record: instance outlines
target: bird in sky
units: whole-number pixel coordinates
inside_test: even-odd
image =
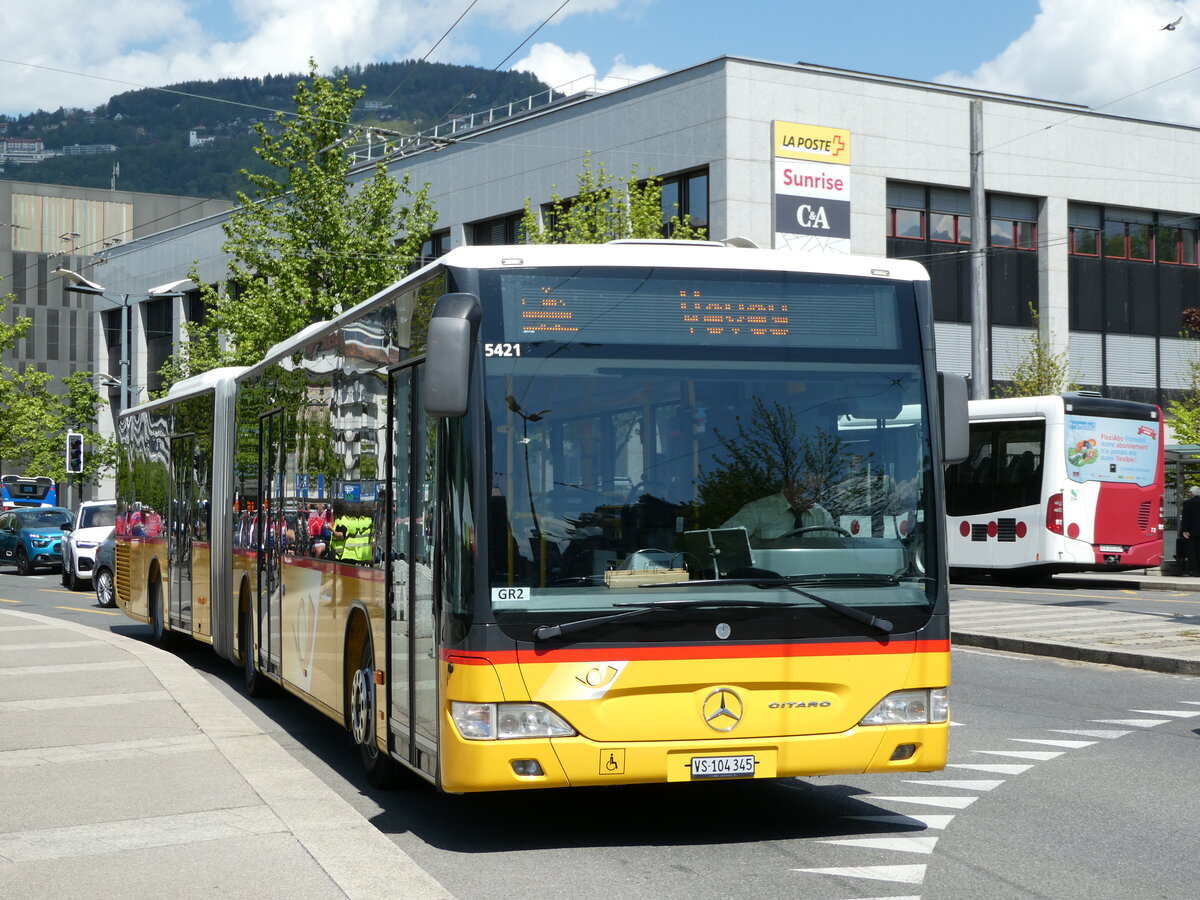
[[[1181,23],[1183,16],[1181,15],[1180,17],[1164,26],[1161,30],[1173,31],[1176,30],[1177,26]]]

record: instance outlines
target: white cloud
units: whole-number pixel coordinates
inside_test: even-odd
[[[665,74],[666,70],[652,64],[631,65],[626,62],[623,56],[618,55],[608,73],[600,81],[599,87],[606,90],[619,88],[628,84],[644,81]]]
[[[935,79],[939,82],[1053,100],[1079,103],[1108,113],[1200,125],[1200,72],[1191,71],[1200,67],[1200,0],[1173,2],[1162,0],[1042,0],[1040,10],[1029,30],[994,59],[984,63],[969,74],[949,71]],[[1175,31],[1163,31],[1163,26],[1182,15],[1183,20]]]
[[[43,0],[33,3],[0,0],[0,35],[5,36],[0,69],[0,113],[14,114],[62,106],[95,107],[115,94],[142,86],[159,86],[191,80],[304,72],[311,57],[324,72],[338,65],[423,57],[461,15],[463,6],[434,0],[108,0],[100,5],[90,0]],[[494,47],[482,52],[476,39],[490,39],[508,51],[556,9],[562,0],[481,0],[429,57],[436,61],[495,66],[505,54]],[[637,10],[646,0],[575,0],[554,17],[554,22],[582,14],[627,15],[626,6]]]
[[[552,43],[537,43],[530,49],[529,54],[512,65],[512,70],[529,72],[551,87],[569,93],[594,87],[604,90],[611,90],[664,74],[665,70],[651,64],[629,65],[622,56],[617,57],[609,71],[601,76],[588,55],[581,52],[570,52]]]

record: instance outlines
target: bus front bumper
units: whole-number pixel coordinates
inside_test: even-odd
[[[763,779],[839,774],[936,771],[945,767],[948,748],[949,723],[914,725],[858,726],[840,734],[791,736],[769,739],[663,742],[597,743],[582,737],[488,741],[466,741],[451,727],[443,730],[444,752],[440,783],[444,791],[458,793],[555,787],[721,780],[730,778]],[[694,769],[737,769],[745,774],[695,775]],[[693,759],[727,761],[694,765]]]

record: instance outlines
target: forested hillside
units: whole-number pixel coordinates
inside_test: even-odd
[[[182,83],[165,90],[145,89],[116,95],[96,110],[62,109],[52,112],[41,111],[16,118],[0,116],[0,137],[42,140],[47,150],[79,145],[112,144],[119,148],[115,153],[57,156],[36,164],[6,165],[0,179],[110,188],[115,164],[119,166],[118,188],[126,190],[232,199],[235,191],[247,187],[241,169],[263,170],[252,148],[258,142],[250,128],[255,121],[272,122],[274,110],[291,111],[294,88],[301,74]],[[546,91],[547,87],[527,73],[499,72],[473,67],[408,61],[364,65],[335,70],[334,76],[346,74],[351,86],[367,88],[354,120],[408,133],[429,129],[449,116],[484,110]],[[199,146],[189,146],[192,131],[206,141]]]

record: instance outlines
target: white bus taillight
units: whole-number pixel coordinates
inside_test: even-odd
[[[1063,535],[1063,494],[1060,492],[1051,496],[1047,504],[1046,521],[1046,527],[1053,534]]]

